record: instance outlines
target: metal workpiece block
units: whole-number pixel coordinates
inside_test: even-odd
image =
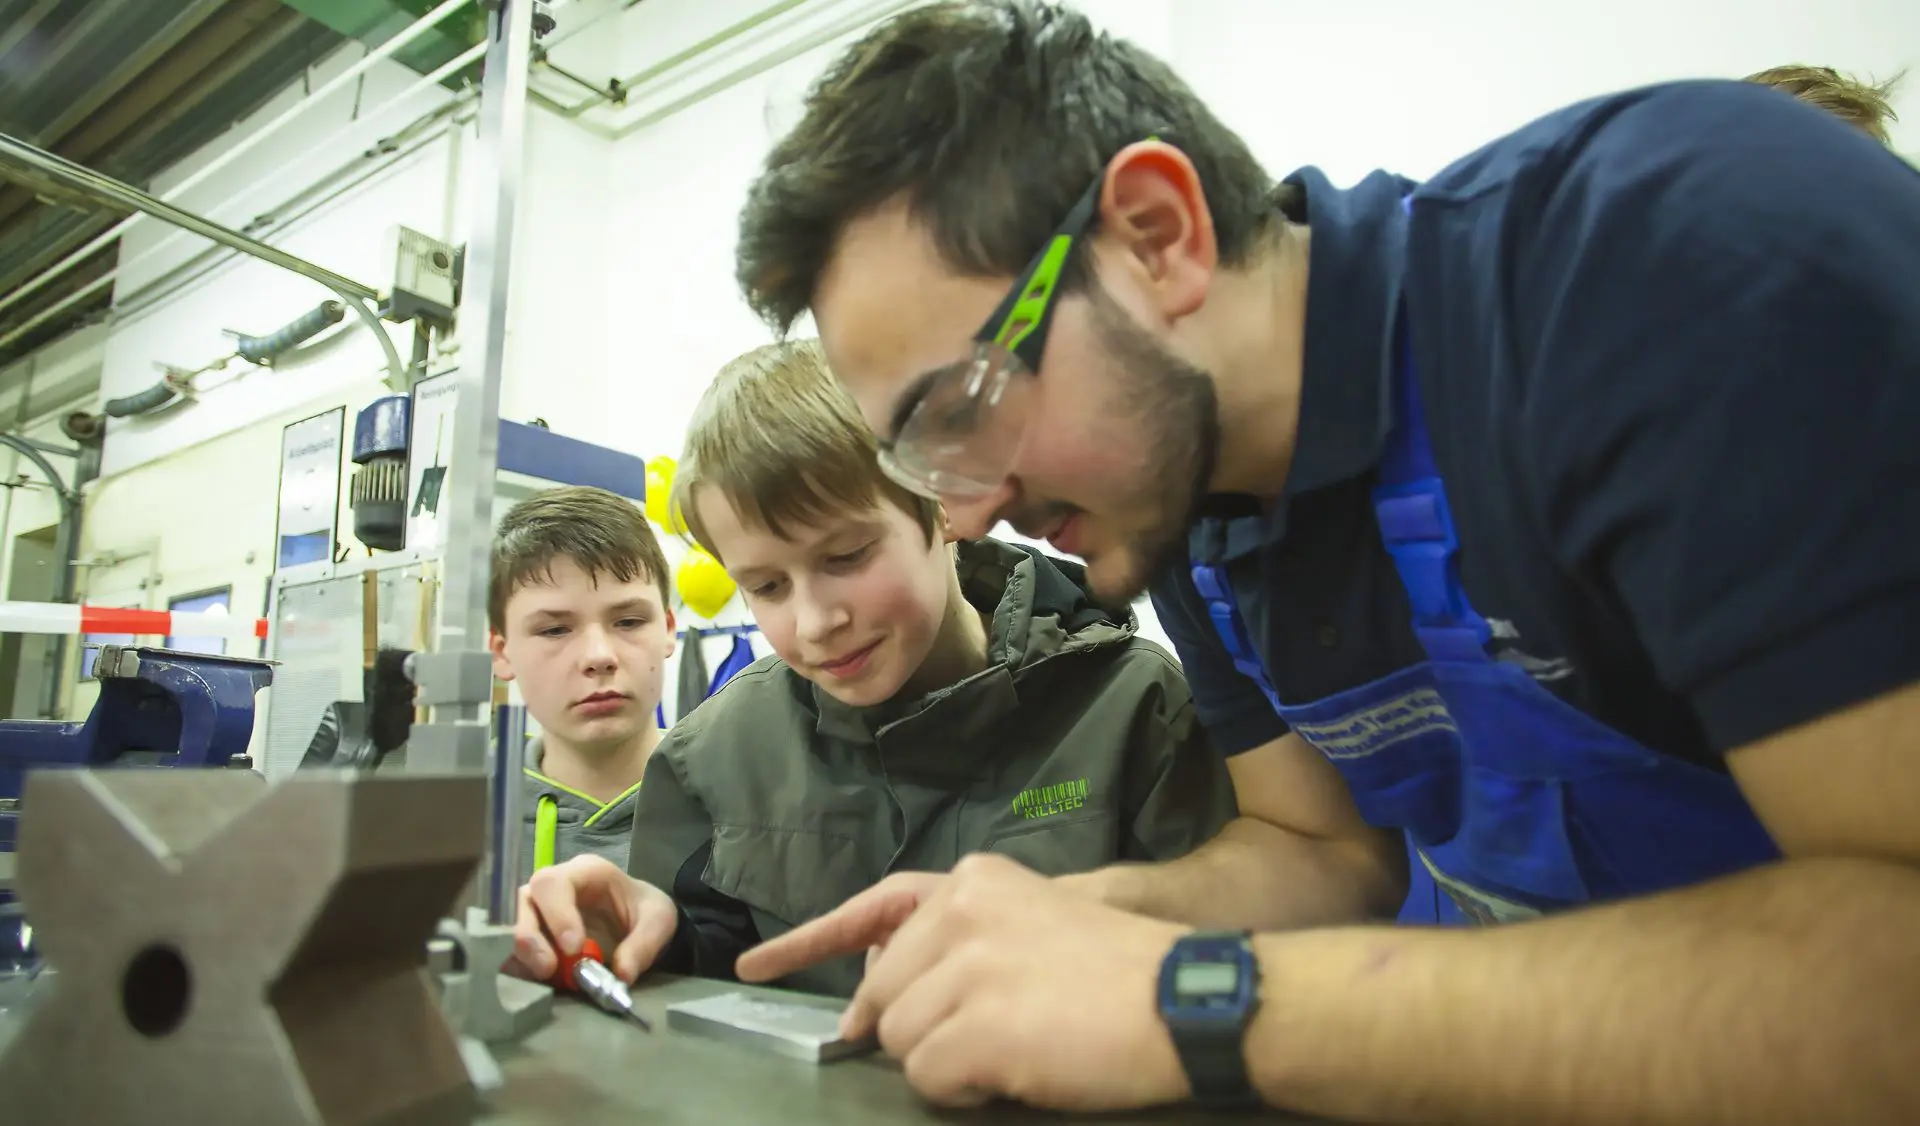
[[[554,995],[551,987],[500,973],[500,968],[513,953],[513,928],[490,924],[485,909],[469,908],[464,923],[445,919],[440,926],[440,934],[452,940],[459,951],[447,973],[442,974],[442,1013],[462,1034],[486,1043],[520,1040],[552,1019]]]
[[[489,727],[479,721],[456,721],[414,725],[410,730],[407,747],[406,770],[409,774],[487,773],[491,743]]]
[[[405,671],[417,688],[416,704],[420,706],[455,705],[484,705],[492,703],[493,675],[491,655],[483,650],[460,650],[445,652],[415,652],[406,659]]]
[[[429,939],[470,877],[484,846],[486,782],[478,777],[393,777],[327,772],[300,775],[270,789],[251,772],[65,770],[32,774],[21,832],[17,889],[55,974],[0,1060],[0,1106],[7,1121],[47,1126],[217,1122],[335,1126],[469,1123],[476,1109],[469,1073],[425,971]]]

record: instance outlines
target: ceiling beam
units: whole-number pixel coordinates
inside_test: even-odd
[[[52,149],[80,123],[87,120],[109,100],[119,95],[126,86],[195,31],[223,7],[229,0],[176,0],[181,9],[161,30],[139,46],[110,71],[98,79],[58,117],[40,131],[37,144]]]
[[[271,0],[235,0],[191,33],[69,136],[47,148],[70,161],[109,172],[114,151],[135,140],[149,136],[161,124],[175,119],[199,103],[199,93],[212,88],[209,71],[234,73],[233,59],[251,60],[302,24],[301,17]],[[23,189],[0,191],[0,225],[18,214],[34,201],[33,194]]]

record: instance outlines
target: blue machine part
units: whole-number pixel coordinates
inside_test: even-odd
[[[396,456],[403,459],[407,453],[410,429],[411,397],[403,393],[376,399],[356,416],[351,454],[352,463],[362,465],[380,456]]]
[[[562,435],[541,427],[502,420],[499,425],[498,467],[501,471],[521,474],[562,484],[599,487],[636,501],[645,500],[646,468],[643,458]]]
[[[404,547],[408,481],[407,466],[412,397],[400,394],[378,398],[356,416],[350,460],[363,468],[356,471],[349,485],[349,506],[352,512],[354,537],[370,548],[393,551]],[[321,545],[321,556],[331,553],[332,544]]]
[[[254,726],[256,693],[272,682],[272,663],[258,659],[178,652],[159,648],[105,646],[94,663],[101,694],[85,722],[0,720],[0,852],[13,852],[26,772],[33,769],[100,767],[114,764],[221,768],[252,765],[246,754]]]

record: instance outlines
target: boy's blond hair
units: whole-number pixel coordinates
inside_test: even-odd
[[[1898,119],[1891,106],[1891,96],[1902,75],[1875,84],[1845,75],[1830,67],[1790,64],[1771,68],[1748,76],[1745,80],[1779,89],[1853,124],[1884,144],[1890,144],[1889,123]]]
[[[850,396],[832,377],[817,339],[785,341],[760,347],[728,363],[707,388],[694,412],[673,484],[672,501],[696,541],[711,554],[719,554],[693,500],[702,488],[716,489],[745,525],[786,538],[794,525],[817,525],[839,514],[866,509],[885,499],[911,516],[932,542],[938,525],[938,503],[915,495],[886,477],[878,464],[878,443]]]

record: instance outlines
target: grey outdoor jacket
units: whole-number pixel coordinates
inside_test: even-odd
[[[972,605],[990,614],[988,668],[925,697],[860,710],[838,703],[776,658],[761,659],[669,731],[650,760],[641,786],[629,872],[673,894],[682,912],[678,932],[657,967],[730,979],[739,952],[827,912],[894,871],[950,869],[965,853],[992,850],[1050,876],[1088,870],[1117,861],[1174,859],[1210,839],[1235,812],[1230,778],[1204,737],[1180,669],[1161,647],[1136,635],[1132,615],[1098,608],[1084,586],[1084,569],[1025,548],[985,539],[960,545],[962,588]],[[782,984],[819,993],[849,995],[860,979],[862,959],[849,958],[801,972]]]

